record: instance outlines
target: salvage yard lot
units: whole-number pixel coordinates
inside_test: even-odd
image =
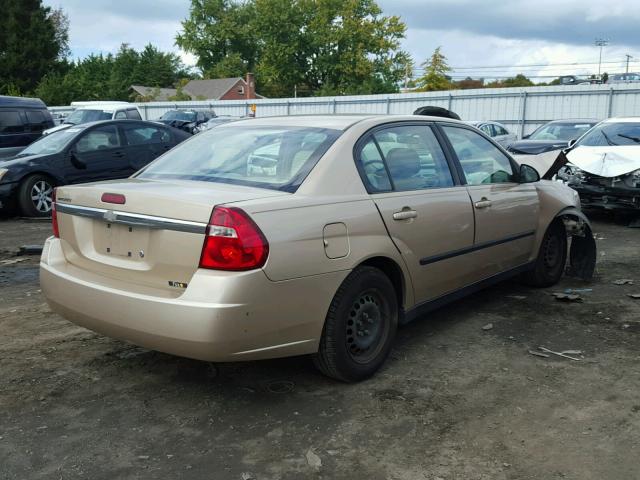
[[[401,329],[390,360],[372,380],[353,385],[339,384],[318,374],[307,358],[215,365],[152,352],[89,332],[50,312],[39,291],[36,257],[15,257],[20,245],[42,243],[50,231],[49,223],[0,219],[0,479],[54,478],[59,479],[91,478],[296,479],[306,478],[392,480],[409,479],[640,479],[640,368],[640,302],[627,295],[640,292],[640,230],[627,228],[601,216],[593,223],[599,249],[598,278],[589,284],[567,278],[552,289],[532,290],[514,282],[504,283],[441,309]],[[555,351],[580,350],[579,362],[551,355],[545,358],[530,354],[541,346]],[[562,303],[550,294],[570,288],[585,290],[582,303]],[[635,285],[613,285],[619,279],[635,279]]]

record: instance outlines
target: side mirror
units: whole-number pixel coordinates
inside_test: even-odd
[[[571,148],[576,144],[577,140],[578,139],[573,139],[569,140],[568,144],[568,148]]]
[[[521,164],[519,173],[520,183],[532,183],[540,181],[540,175],[536,169],[526,164]]]
[[[76,151],[72,149],[69,153],[69,158],[71,163],[75,168],[80,169],[86,169],[87,167],[86,163],[85,163],[79,159]]]
[[[523,139],[528,139],[530,136],[530,134],[525,134],[527,135],[523,135],[522,138]]]

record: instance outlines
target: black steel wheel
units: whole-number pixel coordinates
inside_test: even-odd
[[[325,323],[318,353],[313,356],[315,365],[326,375],[347,382],[359,381],[369,377],[375,373],[385,361],[391,349],[398,323],[398,308],[395,290],[388,277],[381,270],[366,266],[355,269],[345,280],[338,290],[331,304]]]
[[[525,273],[523,277],[524,281],[529,285],[536,287],[548,287],[556,284],[561,278],[564,272],[567,254],[567,235],[563,224],[560,220],[556,220],[548,228],[542,240],[537,258],[534,265],[533,269]]]

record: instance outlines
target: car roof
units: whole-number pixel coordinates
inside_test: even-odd
[[[105,104],[97,103],[95,104],[78,106],[77,110],[100,110],[106,112],[114,112],[118,110],[121,110],[125,108],[130,109],[135,109],[136,107],[135,105],[126,103],[117,104],[103,103]]]
[[[573,124],[588,123],[592,123],[594,124],[599,123],[599,120],[591,118],[578,118],[574,119],[570,119],[554,120],[546,123],[549,124]]]
[[[8,106],[13,107],[36,108],[46,108],[45,103],[41,99],[37,98],[7,96],[6,96],[0,96],[0,107],[6,107]]]
[[[603,120],[602,124],[603,123],[639,123],[640,121],[640,116],[635,116],[637,117],[614,117]]]
[[[127,123],[137,123],[152,124],[155,126],[159,125],[167,127],[161,123],[150,121],[141,120],[133,119],[111,119],[109,120],[103,120],[71,125],[67,128],[58,131],[71,131],[81,129],[83,130],[94,126],[101,125],[105,125]]]
[[[465,123],[454,119],[440,117],[419,115],[394,115],[340,114],[333,115],[301,115],[279,116],[252,118],[243,118],[233,123],[233,127],[229,128],[235,128],[246,123],[247,126],[278,126],[318,128],[325,128],[337,130],[345,130],[358,123],[371,120],[374,124],[377,119],[381,123],[391,123],[394,121],[422,121],[457,123]]]

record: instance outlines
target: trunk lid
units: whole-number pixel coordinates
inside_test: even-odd
[[[129,179],[117,181],[59,187],[57,191],[58,221],[63,251],[68,262],[77,267],[111,278],[119,279],[130,285],[160,289],[170,296],[180,296],[198,267],[207,224],[214,206],[242,201],[290,194],[277,191],[227,184],[191,181],[168,181]],[[101,199],[104,193],[123,195],[126,199],[124,204],[105,203]]]

